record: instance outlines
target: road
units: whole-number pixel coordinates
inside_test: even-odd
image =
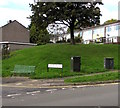
[[[118,85],[116,84],[108,85],[110,84],[102,86],[83,87],[78,86],[76,87],[58,88],[27,88],[23,87],[19,88],[20,87],[3,87],[3,96],[2,103],[3,101],[3,106],[40,106],[118,106]]]

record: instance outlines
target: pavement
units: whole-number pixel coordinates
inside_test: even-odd
[[[12,77],[10,78],[2,78],[2,86],[6,87],[5,86],[9,87],[7,86],[12,87],[24,87],[28,88],[26,87],[31,88],[43,88],[48,87],[46,88],[53,86],[65,86],[69,85],[64,83],[64,79],[62,78],[61,80],[60,78],[56,79],[30,79],[26,77]]]
[[[0,76],[0,81],[2,78],[2,84],[0,84],[0,86],[9,87],[15,87],[30,88],[55,88],[53,87],[57,88],[55,87],[59,88],[64,87],[69,87],[82,86],[101,85],[108,84],[119,83],[120,81],[120,80],[105,81],[91,82],[75,83],[66,83],[63,81],[67,78],[73,78],[78,76],[73,76],[61,78],[49,79],[31,79],[27,77],[18,77],[14,76],[12,77],[7,77],[1,78]],[[100,74],[104,74],[102,73],[94,73],[96,74],[92,74],[84,75],[85,76],[90,76]],[[118,72],[118,70],[114,71],[116,70],[108,72],[105,73],[115,72]],[[80,77],[79,75],[78,77]]]
[[[64,79],[66,78],[49,79],[30,79],[27,77],[9,77],[7,78],[2,78],[2,84],[0,86],[5,87],[13,87],[28,88],[55,88],[53,87],[57,88],[55,87],[59,88],[64,87],[68,87],[72,86],[70,87],[80,86],[84,86],[99,85],[108,84],[119,83],[120,81],[120,80],[110,81],[103,81],[95,82],[79,83],[64,83]]]

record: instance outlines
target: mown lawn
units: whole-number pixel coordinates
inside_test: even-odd
[[[11,75],[11,71],[13,71],[14,67],[16,64],[23,65],[32,65],[36,66],[35,73],[36,74],[31,75],[31,78],[52,78],[68,76],[80,75],[94,73],[108,71],[104,69],[104,57],[114,57],[114,69],[117,70],[119,66],[118,59],[118,47],[120,47],[119,45],[115,45],[107,44],[106,45],[94,44],[87,45],[81,44],[72,45],[66,44],[46,44],[48,45],[43,45],[35,47],[29,48],[22,50],[18,50],[14,52],[12,52],[10,58],[2,61],[2,76],[6,77]],[[71,57],[74,56],[80,56],[81,58],[81,72],[77,73],[78,72],[70,72],[71,66]],[[63,72],[62,74],[60,69],[50,69],[48,73],[47,70],[47,64],[50,63],[62,63],[63,65]]]
[[[74,78],[70,78],[63,80],[67,83],[77,83],[90,82],[104,81],[117,80],[119,80],[120,76],[120,73],[116,72],[112,72],[110,73],[105,73],[96,75],[88,76],[83,76]]]

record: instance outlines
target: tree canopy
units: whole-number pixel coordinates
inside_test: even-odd
[[[101,24],[100,23],[100,18],[101,14],[100,13],[100,8],[96,5],[98,4],[102,4],[102,2],[93,2],[92,1],[90,2],[38,2],[34,4],[30,4],[31,9],[32,13],[32,15],[30,17],[32,22],[34,22],[35,26],[40,29],[47,28],[48,25],[52,23],[61,24],[63,24],[69,27],[70,29],[71,39],[71,43],[74,44],[75,44],[74,39],[74,29],[77,28],[81,29],[85,27],[97,25]]]
[[[31,23],[30,27],[29,25],[30,33],[30,42],[33,43],[37,43],[39,45],[40,44],[44,44],[48,43],[50,39],[49,40],[50,36],[50,35],[46,29],[37,29],[34,23]]]

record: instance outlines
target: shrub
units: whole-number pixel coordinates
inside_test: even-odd
[[[70,43],[71,41],[71,39],[67,39],[67,42]]]
[[[77,43],[81,43],[82,42],[82,38],[80,37],[75,37],[75,42]]]
[[[64,40],[59,40],[61,41],[56,41],[56,43],[66,43],[66,41]]]

